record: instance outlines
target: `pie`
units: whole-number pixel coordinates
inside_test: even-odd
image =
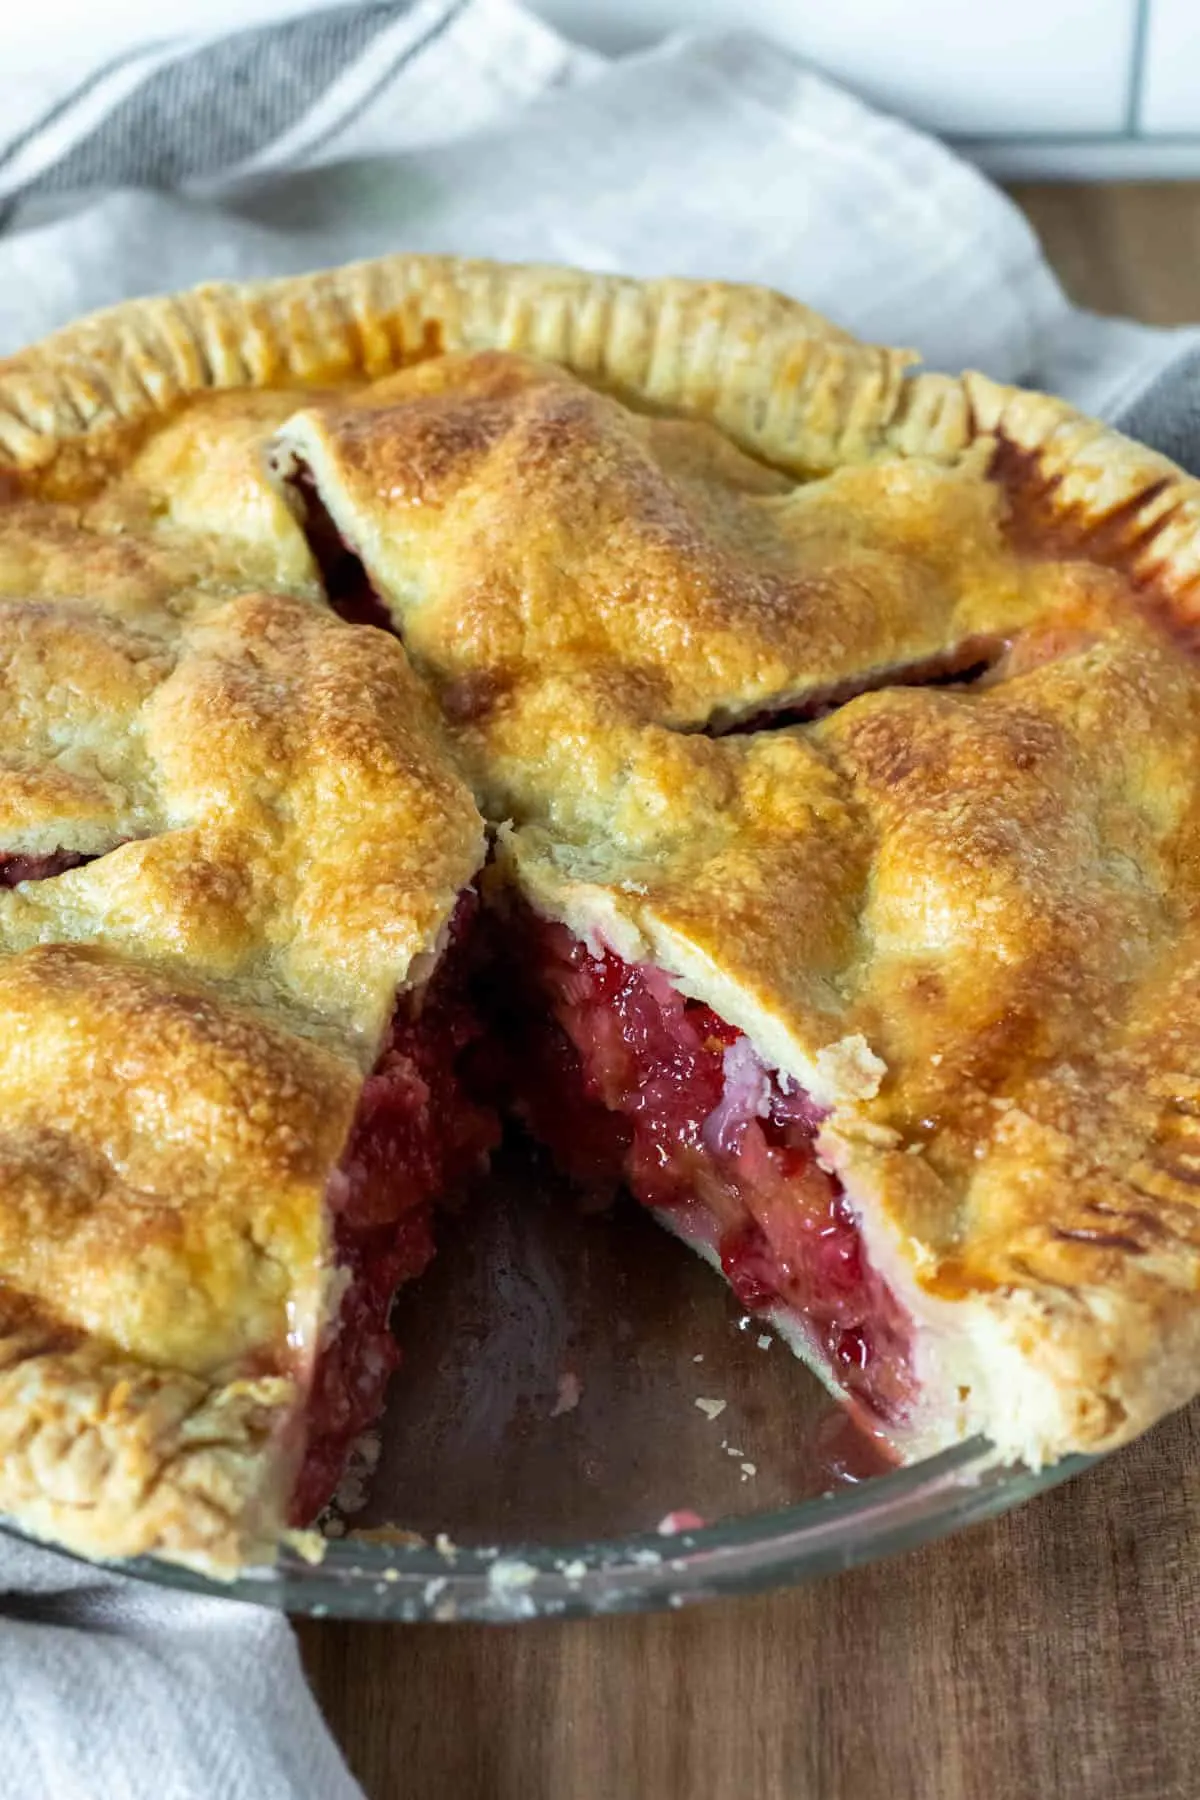
[[[81,322],[0,367],[0,1512],[30,1532],[90,1556],[149,1552],[222,1574],[259,1558],[327,1502],[352,1443],[378,1414],[397,1353],[387,1325],[394,1292],[429,1260],[435,1207],[475,1175],[512,1114],[582,1183],[625,1186],[724,1273],[745,1307],[773,1318],[832,1389],[904,1460],[978,1433],[1029,1465],[1117,1445],[1196,1392],[1200,1326],[1200,487],[1166,461],[1046,396],[925,372],[765,290],[401,256],[326,274],[136,302]]]

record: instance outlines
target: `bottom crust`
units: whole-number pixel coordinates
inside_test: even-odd
[[[754,1308],[754,1317],[771,1328],[797,1359],[815,1376],[830,1396],[867,1437],[882,1466],[899,1465],[905,1460],[902,1446],[893,1439],[877,1418],[858,1405],[854,1397],[838,1379],[834,1370],[814,1339],[809,1322],[798,1309],[777,1301]],[[694,1209],[650,1208],[657,1223],[724,1278],[725,1273],[715,1235],[703,1233]]]
[[[272,1558],[284,1519],[287,1494],[298,1451],[296,1424],[299,1394],[295,1381],[277,1376],[212,1385],[178,1373],[148,1369],[94,1343],[58,1343],[31,1326],[0,1338],[0,1509],[31,1535],[92,1558],[123,1558],[153,1553],[211,1575],[232,1577],[246,1566]]]

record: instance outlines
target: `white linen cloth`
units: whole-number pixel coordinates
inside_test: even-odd
[[[11,1539],[0,1540],[0,1791],[7,1800],[299,1800],[362,1800],[307,1688],[288,1620],[257,1605],[156,1588]]]
[[[686,38],[612,65],[574,48],[506,0],[393,0],[280,18],[281,0],[253,0],[241,29],[129,46],[48,45],[41,65],[0,53],[0,354],[100,304],[209,279],[296,271],[401,247],[766,282],[799,296],[862,335],[917,347],[935,368],[971,367],[1060,390],[1090,410],[1121,418],[1195,468],[1200,431],[1194,378],[1200,331],[1164,332],[1082,314],[1068,305],[1022,215],[995,187],[933,140],[865,106],[785,53],[749,35]],[[239,1602],[160,1591],[0,1537],[0,1783],[6,1800],[338,1800],[358,1794],[308,1695],[287,1621]]]

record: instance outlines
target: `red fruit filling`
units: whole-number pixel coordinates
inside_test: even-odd
[[[332,1497],[352,1444],[379,1416],[399,1351],[388,1325],[395,1289],[422,1272],[433,1254],[431,1207],[473,1173],[500,1137],[497,1116],[471,1096],[463,1076],[464,1061],[481,1030],[467,992],[470,939],[479,902],[472,892],[461,899],[451,925],[448,945],[430,982],[418,997],[401,996],[381,1055],[366,1082],[348,1144],[326,1196],[334,1217],[334,1255],[339,1279],[347,1283],[337,1317],[318,1355],[307,1411],[307,1446],[290,1509],[293,1523],[307,1524]]]
[[[755,733],[819,719],[864,694],[900,686],[970,687],[988,675],[1007,651],[1007,642],[990,634],[977,634],[931,657],[895,665],[866,676],[856,677],[810,692],[804,701],[792,706],[777,706],[731,722],[713,724],[705,729],[712,736]]]
[[[318,493],[311,476],[306,469],[298,469],[289,479],[289,485],[299,497],[303,509],[305,534],[331,607],[340,617],[352,624],[367,624],[389,631],[394,629],[390,615],[371,585],[361,560],[342,538]]]
[[[47,879],[94,860],[90,855],[58,849],[52,852],[39,856],[0,852],[0,887],[13,887],[23,882]]]
[[[533,974],[543,1005],[527,1004],[507,1028],[519,1030],[520,1111],[567,1172],[587,1182],[624,1180],[642,1202],[669,1213],[684,1237],[716,1247],[726,1276],[747,1310],[787,1309],[795,1315],[852,1404],[876,1425],[902,1423],[913,1398],[910,1318],[867,1258],[857,1221],[838,1179],[818,1165],[814,1144],[822,1114],[805,1092],[763,1066],[746,1037],[703,1004],[683,998],[654,967],[628,964],[609,951],[595,956],[563,926],[525,916],[517,955]]]

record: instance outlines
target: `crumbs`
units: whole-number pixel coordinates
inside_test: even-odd
[[[667,1513],[658,1523],[656,1530],[659,1535],[669,1537],[680,1533],[703,1528],[706,1522],[700,1515],[690,1509],[680,1508]]]
[[[578,1406],[582,1392],[582,1383],[578,1375],[568,1370],[561,1373],[558,1379],[556,1397],[550,1413],[552,1419],[571,1412]]]

